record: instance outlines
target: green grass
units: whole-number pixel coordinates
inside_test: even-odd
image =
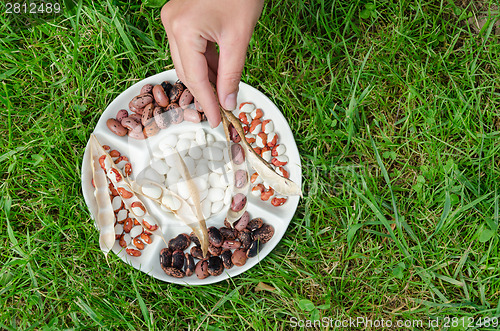
[[[268,1],[250,44],[243,80],[269,96],[281,108],[294,132],[302,156],[305,195],[281,243],[261,264],[236,278],[210,286],[188,287],[162,283],[128,266],[111,254],[108,265],[98,246],[98,238],[80,189],[80,171],[84,147],[102,111],[120,92],[145,77],[173,68],[158,10],[109,0],[86,3],[52,22],[29,28],[13,26],[7,15],[0,15],[0,175],[1,212],[0,217],[0,328],[5,330],[57,328],[94,329],[286,330],[292,327],[291,319],[331,318],[339,320],[363,316],[369,319],[412,320],[446,317],[500,317],[499,189],[500,109],[500,39],[487,27],[477,34],[465,19],[475,13],[473,4],[457,7],[447,1],[374,2],[374,8],[363,1]],[[274,291],[254,291],[260,281],[274,287]]]

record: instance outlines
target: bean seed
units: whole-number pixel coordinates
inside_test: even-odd
[[[208,252],[213,256],[219,256],[223,249],[221,248],[223,247],[217,247],[213,245],[210,243],[208,247]]]
[[[194,258],[202,260],[203,258],[204,260],[202,249],[198,246],[193,246],[190,251],[190,253]]]
[[[141,89],[140,94],[145,94],[147,93],[152,94],[153,86],[152,84],[145,84]]]
[[[221,253],[220,257],[223,263],[225,269],[230,269],[233,267],[233,263],[231,259],[232,257],[232,253],[230,249],[226,249]]]
[[[178,250],[184,251],[191,243],[190,235],[189,237],[186,233],[182,233],[177,236],[169,241],[168,243],[168,247],[173,251]]]
[[[166,109],[166,110],[169,114],[170,118],[170,122],[173,124],[180,124],[184,119],[184,113],[182,108],[176,103],[173,102],[169,104],[169,105]]]
[[[163,268],[162,266],[163,271],[168,275],[177,278],[182,278],[186,275],[185,274],[182,270],[175,268],[171,267]]]
[[[246,204],[247,200],[246,196],[245,195],[241,193],[237,193],[232,199],[231,205],[230,207],[232,211],[237,212],[241,211]]]
[[[162,268],[171,267],[172,265],[172,251],[168,248],[163,248],[160,253],[160,263],[162,267]]]
[[[196,245],[199,246],[201,246],[201,244],[199,240],[199,239],[194,232],[191,232],[190,237],[191,241]]]
[[[196,265],[195,270],[196,276],[200,279],[204,279],[210,275],[208,271],[208,261],[206,260],[200,260]]]
[[[247,228],[248,229],[251,231],[253,231],[259,228],[263,225],[263,221],[262,218],[254,218],[248,223]]]
[[[237,239],[238,235],[238,231],[235,229],[225,227],[221,227],[219,230],[225,240],[233,240]]]
[[[231,260],[234,265],[237,266],[242,266],[246,263],[247,257],[246,253],[245,251],[241,249],[236,249],[232,254]]]
[[[263,245],[259,240],[254,240],[248,249],[247,252],[247,257],[250,258],[257,256],[261,249]]]
[[[213,227],[208,228],[208,237],[209,241],[213,246],[217,247],[221,247],[223,243],[223,237],[221,233],[217,228],[212,226]]]
[[[225,240],[222,246],[223,249],[236,249],[240,248],[241,244],[239,241],[233,240]]]
[[[172,253],[172,267],[177,269],[182,270],[184,266],[184,262],[185,258],[184,253],[182,250],[177,250]]]
[[[117,120],[113,118],[111,118],[107,120],[106,124],[109,130],[110,130],[115,134],[119,136],[125,136],[127,133],[128,132],[126,128]]]
[[[194,257],[187,253],[185,254],[184,265],[185,276],[190,276],[194,273],[195,269]]]
[[[241,249],[246,250],[249,248],[253,240],[251,231],[247,229],[243,229],[243,230],[239,232],[239,234],[238,238],[241,243]]]
[[[167,107],[170,101],[164,89],[161,85],[155,85],[152,91],[155,100],[158,104],[159,106],[163,107]]]
[[[119,122],[121,122],[122,119],[128,117],[129,115],[127,110],[126,109],[122,109],[118,111],[116,116],[116,120]]]
[[[154,100],[152,95],[148,93],[144,93],[146,94],[141,94],[133,98],[131,102],[134,107],[138,109],[142,109],[148,104],[153,102]]]
[[[274,227],[269,224],[264,224],[253,232],[253,236],[254,240],[259,240],[262,244],[266,243],[273,237],[274,233]]]
[[[238,221],[237,219],[237,221],[234,223],[234,227],[237,231],[241,231],[245,229],[246,229],[247,226],[249,222],[250,218],[248,211],[245,211]]]
[[[208,260],[208,271],[210,275],[215,276],[221,275],[224,269],[224,266],[220,257],[216,256],[211,256]]]

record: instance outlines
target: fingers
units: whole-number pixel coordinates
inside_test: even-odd
[[[210,82],[214,84],[216,84],[217,73],[218,67],[219,55],[218,53],[214,42],[208,42],[206,51],[205,52],[205,57],[207,61],[209,71],[208,73]]]
[[[236,108],[236,102],[241,76],[245,61],[247,48],[249,40],[243,39],[236,39],[233,41],[221,41],[220,45],[219,65],[217,75],[217,86],[218,96],[222,106],[228,110],[232,110]]]
[[[209,80],[209,68],[205,54],[207,50],[208,42],[199,35],[197,38],[185,39],[190,41],[182,42],[179,46],[179,54],[183,61],[183,69],[185,77],[184,82],[194,96],[202,106],[211,127],[215,127],[219,124],[221,119],[220,117],[219,106]]]
[[[176,40],[174,36],[173,30],[170,24],[170,13],[169,2],[162,8],[161,15],[161,19],[166,31],[169,44],[170,51],[172,59],[176,73],[180,80],[183,81],[184,79],[184,74],[183,70],[182,61],[179,55],[179,53]]]

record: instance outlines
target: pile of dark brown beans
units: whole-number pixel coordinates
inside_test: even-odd
[[[129,107],[131,114],[125,109],[119,110],[115,118],[111,118],[107,120],[107,127],[114,133],[119,136],[128,136],[135,139],[144,139],[156,135],[161,129],[165,129],[172,124],[178,124],[185,120],[196,123],[207,119],[206,118],[198,102],[194,99],[192,94],[180,80],[172,85],[169,81],[165,81],[160,84],[154,86],[150,84],[143,85],[139,95],[135,96],[129,103]]]
[[[167,248],[162,249],[160,253],[160,263],[162,268],[167,275],[178,278],[189,276],[195,274],[199,279],[203,279],[209,276],[216,276],[221,275],[224,269],[230,269],[234,266],[242,266],[246,263],[247,259],[257,256],[264,244],[268,242],[274,235],[274,229],[270,224],[266,224],[261,218],[255,218],[251,220],[248,212],[245,212],[241,218],[234,224],[234,228],[226,221],[224,222],[225,226],[220,228],[212,227],[208,228],[209,246],[207,256],[203,257],[202,251],[199,240],[194,233],[189,234],[183,233],[170,240]],[[184,252],[192,243],[196,244],[191,247],[189,254]],[[198,260],[197,264],[194,260]]]

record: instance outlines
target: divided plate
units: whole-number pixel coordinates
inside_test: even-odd
[[[252,218],[260,217],[275,228],[275,234],[269,242],[263,245],[262,249],[258,256],[247,260],[246,264],[240,268],[236,266],[223,272],[220,276],[210,276],[204,279],[198,279],[195,275],[178,279],[166,275],[160,267],[159,256],[161,249],[166,247],[166,243],[159,237],[153,236],[153,243],[146,246],[140,257],[134,257],[127,255],[124,249],[116,241],[112,251],[124,261],[137,269],[163,281],[180,284],[199,285],[215,283],[240,274],[253,267],[268,255],[281,240],[297,208],[299,200],[299,196],[291,196],[283,206],[277,207],[272,206],[269,201],[265,202],[249,194],[247,210]],[[184,122],[160,131],[157,135],[145,140],[135,140],[127,137],[120,137],[112,133],[106,126],[107,119],[114,118],[119,109],[128,109],[128,104],[133,97],[139,94],[142,86],[146,84],[158,84],[166,80],[172,83],[178,79],[173,69],[147,78],[133,85],[118,96],[104,111],[95,128],[94,133],[100,142],[107,145],[128,157],[133,167],[132,180],[146,168],[153,157],[152,153],[164,135],[183,133],[189,131],[195,131],[201,127],[208,133],[213,134],[217,140],[226,140],[222,124],[212,130],[207,122],[197,123]],[[270,99],[254,88],[244,83],[240,83],[237,103],[252,102],[259,108],[263,110],[265,119],[270,119],[274,122],[276,132],[279,137],[278,142],[286,146],[289,162],[286,167],[290,174],[290,178],[300,186],[302,175],[299,153],[291,130],[283,115]],[[181,233],[191,233],[191,229],[180,221],[172,214],[164,212],[155,203],[144,198],[140,197],[153,217],[158,220],[167,241]],[[85,200],[93,218],[97,211],[91,183],[92,173],[90,163],[89,147],[87,143],[82,166],[82,189]],[[227,206],[218,214],[205,221],[208,227],[213,226],[222,227],[227,210]],[[249,168],[250,175],[254,172]],[[97,241],[93,244],[98,245]]]

